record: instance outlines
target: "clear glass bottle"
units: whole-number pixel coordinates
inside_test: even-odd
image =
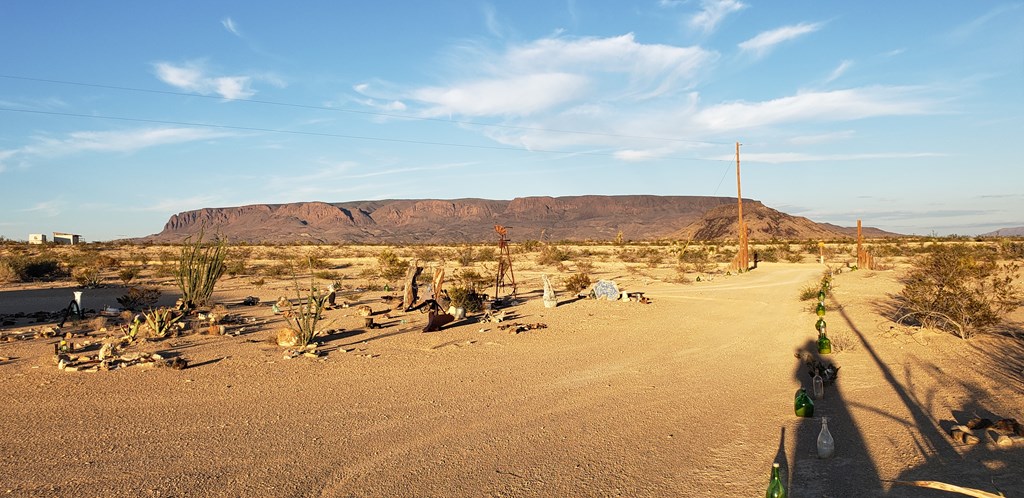
[[[770,482],[766,492],[766,498],[786,498],[787,495],[782,483],[780,475],[780,467],[778,463],[773,463],[773,465]]]
[[[800,388],[795,397],[795,414],[800,417],[813,417],[814,409],[814,404],[804,388]]]
[[[823,399],[824,394],[824,390],[823,379],[820,374],[820,373],[816,372],[812,379],[813,389],[813,393],[814,399],[819,400]]]
[[[828,429],[827,417],[822,417],[822,426],[817,441],[817,450],[819,458],[829,458],[833,456],[835,449],[834,440]]]

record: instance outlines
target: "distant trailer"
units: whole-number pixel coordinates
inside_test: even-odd
[[[28,239],[28,243],[38,245],[44,244],[47,242],[47,238],[45,234],[29,234]]]
[[[59,232],[53,232],[53,243],[58,244],[75,245],[81,243],[81,236],[76,234],[65,233]]]

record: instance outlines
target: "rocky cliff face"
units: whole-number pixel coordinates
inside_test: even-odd
[[[735,238],[736,207],[734,198],[720,197],[646,196],[587,196],[567,197],[527,197],[510,200],[456,199],[357,201],[341,203],[308,202],[288,204],[197,209],[173,215],[160,233],[141,239],[153,242],[177,242],[204,229],[208,233],[216,233],[233,242],[266,243],[314,242],[329,243],[454,243],[491,241],[495,239],[494,224],[511,227],[510,234],[516,240],[536,239],[553,240],[613,240],[620,231],[625,239],[639,240],[675,237],[702,239]],[[745,215],[753,239],[833,238],[847,236],[841,227],[827,226],[770,209],[755,201],[744,201]]]

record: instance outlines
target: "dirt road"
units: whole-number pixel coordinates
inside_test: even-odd
[[[49,342],[38,340],[1,344],[0,354],[16,358],[0,367],[4,388],[1,490],[17,495],[170,496],[758,496],[764,492],[773,460],[781,463],[792,496],[933,496],[911,488],[889,488],[886,480],[911,478],[943,480],[976,487],[997,485],[1010,496],[1024,492],[1019,472],[1024,450],[956,449],[939,427],[955,410],[1024,415],[1019,385],[1007,392],[994,388],[997,374],[959,364],[954,358],[979,358],[976,349],[935,335],[922,344],[886,333],[872,303],[896,286],[891,276],[866,272],[838,275],[828,317],[831,331],[848,336],[855,349],[834,355],[842,367],[839,384],[818,405],[816,415],[828,415],[837,450],[833,460],[817,460],[813,448],[821,422],[793,416],[793,391],[809,382],[793,353],[813,342],[815,317],[798,297],[799,289],[820,279],[821,267],[809,264],[765,264],[749,274],[684,285],[623,279],[629,290],[646,290],[653,304],[581,300],[547,310],[537,298],[513,308],[517,323],[545,323],[549,328],[511,334],[492,324],[472,323],[433,333],[420,333],[425,314],[395,314],[392,327],[366,331],[345,309],[329,312],[340,332],[325,339],[326,359],[282,359],[280,348],[264,341],[270,330],[233,337],[186,336],[152,346],[188,357],[193,368],[63,373],[52,364]]]

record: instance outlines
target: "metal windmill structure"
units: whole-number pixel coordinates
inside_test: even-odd
[[[508,229],[500,225],[495,225],[495,230],[499,236],[499,252],[494,297],[498,298],[499,291],[507,286],[511,287],[511,295],[516,296],[516,286],[509,248]]]

